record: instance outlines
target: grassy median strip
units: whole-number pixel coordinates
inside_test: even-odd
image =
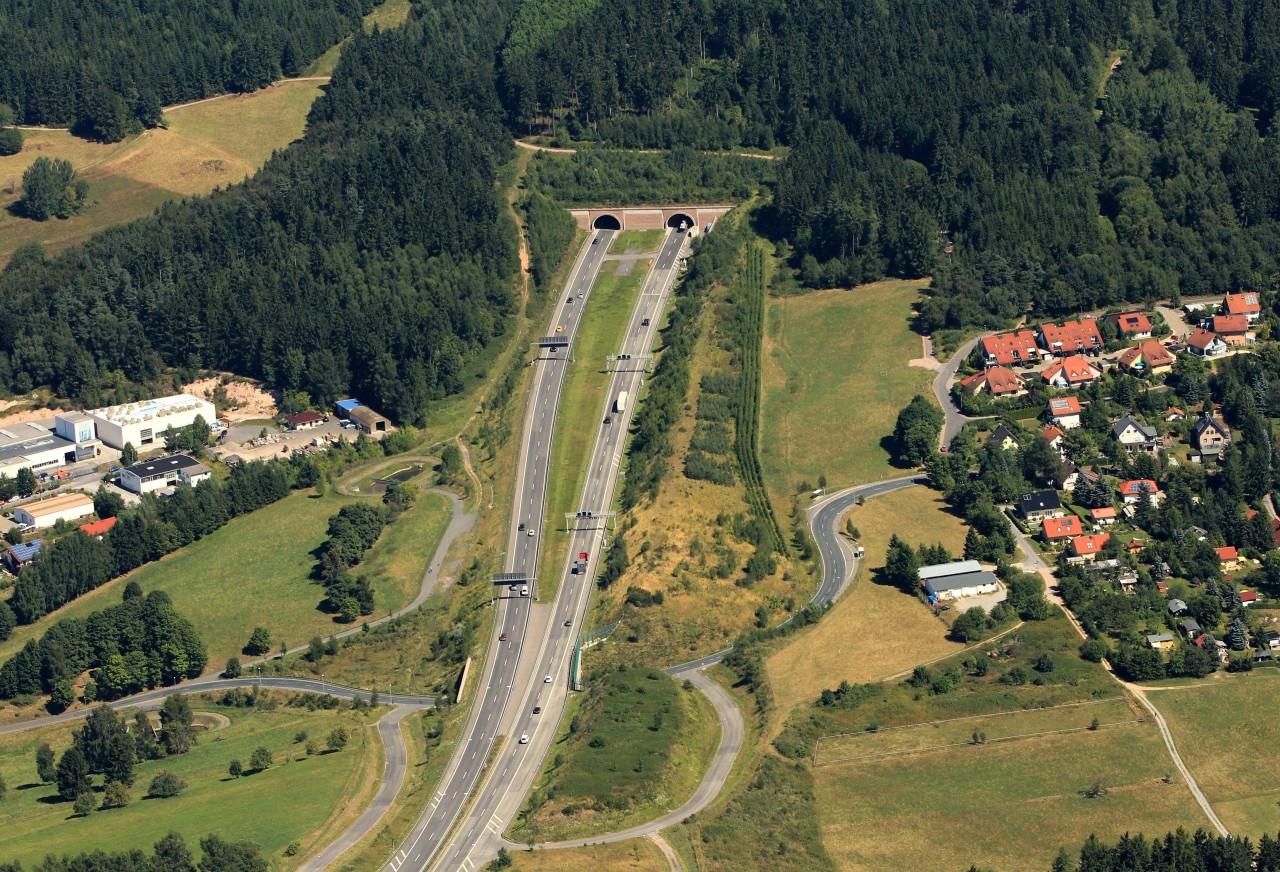
[[[606,394],[612,377],[605,372],[605,358],[619,349],[639,292],[648,273],[650,263],[641,260],[629,275],[618,276],[607,263],[589,294],[589,302],[579,325],[573,351],[575,360],[568,368],[557,412],[547,491],[544,526],[539,559],[538,600],[549,603],[556,594],[568,539],[563,517],[566,512],[576,511],[581,499],[588,458],[604,413]]]

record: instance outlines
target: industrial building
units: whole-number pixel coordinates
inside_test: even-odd
[[[360,405],[350,410],[349,419],[356,424],[359,429],[369,434],[386,432],[388,428],[388,419],[366,406]]]
[[[949,600],[996,592],[998,588],[998,580],[994,573],[983,569],[977,560],[967,560],[943,564],[933,565],[920,568],[919,577],[930,601]]]
[[[29,422],[8,425],[0,429],[0,473],[13,478],[20,468],[26,467],[37,473],[80,461],[93,459],[100,451],[100,444],[95,435],[94,422],[81,412],[58,413],[52,430],[45,423]]]
[[[210,468],[191,457],[184,455],[174,455],[153,460],[143,461],[120,470],[119,482],[122,487],[135,493],[141,494],[165,488],[180,483],[194,486],[212,475]]]
[[[47,499],[25,504],[14,509],[14,519],[18,524],[29,527],[44,528],[52,526],[60,520],[75,521],[94,514],[94,505],[92,497],[80,492],[67,492]]]
[[[96,425],[98,439],[113,448],[122,449],[127,442],[137,449],[143,449],[156,443],[170,427],[178,429],[191,425],[198,416],[211,426],[216,422],[216,410],[212,403],[188,394],[180,394],[171,396],[97,409],[87,413]]]

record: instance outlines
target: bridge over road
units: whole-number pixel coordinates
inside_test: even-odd
[[[702,231],[707,224],[717,220],[731,209],[733,205],[675,205],[671,206],[635,206],[623,208],[589,208],[569,209],[581,229],[636,230],[678,228],[681,221]]]

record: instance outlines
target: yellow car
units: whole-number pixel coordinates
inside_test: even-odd
[[[557,325],[556,331],[554,331],[558,334],[562,333],[564,329],[564,325]]]

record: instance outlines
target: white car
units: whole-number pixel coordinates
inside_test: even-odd
[[[519,739],[519,744],[525,745],[529,743],[530,738],[528,734],[522,734]]]
[[[530,528],[527,531],[527,535],[530,537],[534,537],[535,533],[534,529]]]
[[[544,684],[548,684],[552,683],[552,676],[548,675],[544,678]]]

